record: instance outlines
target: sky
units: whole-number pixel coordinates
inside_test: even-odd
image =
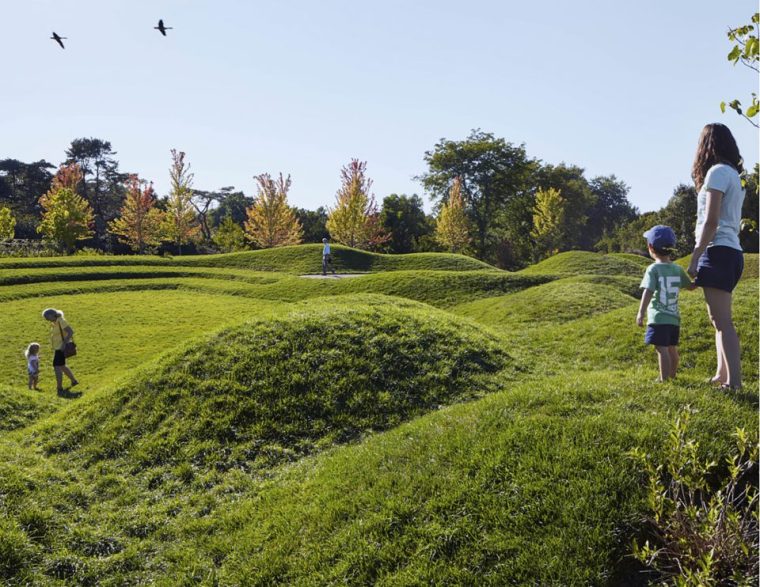
[[[634,2],[619,0],[483,0],[249,1],[235,0],[0,0],[0,54],[4,56],[0,103],[0,158],[61,163],[73,138],[94,137],[110,141],[122,170],[152,181],[161,195],[167,193],[171,148],[185,151],[195,176],[194,188],[209,190],[231,185],[253,196],[256,173],[291,174],[290,205],[311,209],[334,204],[341,168],[354,157],[367,162],[377,201],[392,193],[421,194],[429,211],[432,205],[415,177],[427,171],[423,155],[441,139],[462,140],[476,127],[527,149],[528,155],[554,165],[563,162],[584,168],[588,177],[613,174],[630,186],[629,200],[643,212],[664,206],[677,184],[688,183],[697,140],[704,123],[723,122],[732,129],[748,167],[758,161],[758,130],[732,112],[720,113],[721,100],[747,99],[759,84],[755,73],[727,61],[726,28],[747,23],[758,4],[749,0],[638,0]],[[165,39],[154,28],[159,18],[172,28]],[[49,39],[53,31],[67,38],[65,51]]]

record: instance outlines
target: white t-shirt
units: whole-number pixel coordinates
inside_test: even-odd
[[[326,256],[331,254],[330,244],[329,243],[325,243],[323,246],[323,256]]]
[[[39,372],[39,355],[29,355],[27,358],[27,362],[28,372],[31,374],[35,374]]]
[[[739,173],[731,166],[723,163],[712,166],[707,172],[703,186],[697,197],[697,222],[695,232],[696,241],[699,241],[706,219],[707,211],[706,207],[707,189],[713,189],[723,193],[717,230],[712,240],[708,246],[726,246],[742,251],[738,236],[740,231],[741,213],[745,192],[741,185]]]

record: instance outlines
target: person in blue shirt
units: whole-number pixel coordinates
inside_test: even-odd
[[[322,261],[322,274],[323,276],[327,274],[328,265],[334,276],[335,274],[335,270],[332,261],[331,252],[331,248],[327,238],[322,239],[323,244]]]

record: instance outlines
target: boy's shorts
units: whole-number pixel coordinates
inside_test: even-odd
[[[648,324],[645,335],[645,344],[651,344],[657,346],[677,346],[679,342],[680,330],[680,326],[668,324]]]
[[[697,274],[695,282],[698,287],[710,287],[732,292],[738,283],[744,269],[744,261],[742,252],[731,247],[723,246],[712,246],[707,248],[698,261]]]

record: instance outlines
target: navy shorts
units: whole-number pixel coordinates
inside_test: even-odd
[[[731,247],[723,246],[712,246],[707,248],[698,261],[697,275],[695,281],[696,285],[702,287],[710,287],[732,292],[740,280],[744,266],[744,261],[742,252]]]
[[[645,343],[657,346],[677,346],[679,342],[680,330],[680,326],[668,324],[651,324],[647,326],[645,337]]]
[[[56,350],[54,354],[53,362],[53,366],[65,366],[66,363],[65,358],[64,352],[61,350]]]

